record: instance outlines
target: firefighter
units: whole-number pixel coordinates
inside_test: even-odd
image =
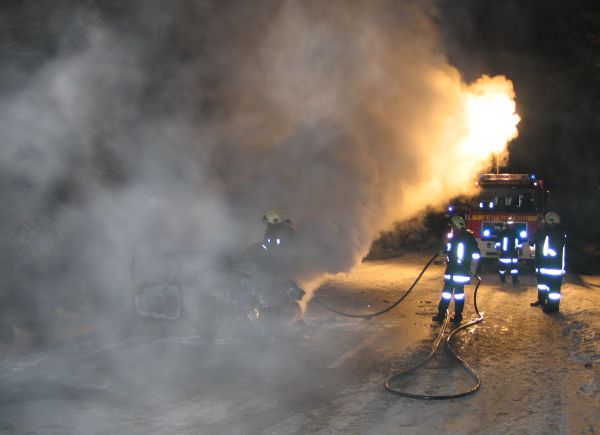
[[[292,240],[294,231],[290,219],[281,219],[280,214],[275,210],[269,210],[263,216],[262,220],[266,225],[263,241],[259,245],[258,251],[254,251],[252,259],[260,282],[260,291],[264,300],[269,302],[269,304],[278,305],[285,295],[281,290],[283,283],[290,279],[294,272],[294,265],[292,247]]]
[[[290,241],[293,233],[293,228],[290,219],[282,220],[278,212],[274,210],[268,210],[263,217],[263,221],[266,225],[266,228],[261,247],[266,250],[274,248],[278,248]]]
[[[517,285],[519,282],[518,274],[519,274],[518,262],[519,258],[519,250],[522,246],[517,232],[515,228],[515,223],[512,217],[509,216],[503,230],[498,233],[495,246],[498,253],[498,270],[501,283],[505,283],[507,271],[511,276],[513,285]]]
[[[544,218],[544,225],[542,229],[538,231],[530,243],[536,247],[536,254],[539,249],[539,255],[536,255],[537,261],[536,267],[538,278],[538,300],[530,304],[533,306],[543,306],[544,312],[558,312],[561,298],[561,288],[563,277],[565,274],[565,255],[566,235],[564,230],[561,225],[559,215],[555,212],[548,212]]]
[[[545,222],[543,217],[538,218],[537,232],[528,240],[529,246],[535,247],[534,257],[534,261],[537,284],[537,300],[529,304],[534,307],[544,306],[547,300],[548,293],[548,289],[543,279],[539,273],[539,266],[541,262],[541,258],[542,248],[538,249],[537,246],[542,246],[544,236]]]
[[[452,236],[448,241],[446,245],[445,253],[448,257],[447,265],[444,277],[444,285],[442,291],[442,296],[438,306],[438,313],[431,319],[441,323],[444,319],[448,308],[453,296],[454,296],[455,315],[452,317],[451,321],[457,324],[461,322],[464,305],[464,285],[470,282],[470,278],[476,268],[477,262],[480,257],[480,252],[476,241],[471,232],[467,230],[464,219],[460,216],[452,216],[450,220],[450,225],[452,229]]]

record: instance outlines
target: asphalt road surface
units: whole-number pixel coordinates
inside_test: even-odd
[[[401,398],[386,391],[382,385],[390,369],[407,367],[426,357],[440,328],[430,326],[440,295],[443,266],[433,264],[410,296],[394,311],[372,320],[350,319],[333,314],[313,302],[308,307],[303,324],[281,330],[274,339],[207,338],[192,324],[150,331],[119,340],[107,337],[65,341],[62,345],[43,350],[5,349],[0,366],[0,434],[198,434],[289,434],[558,433],[594,433],[600,431],[600,276],[568,276],[560,313],[550,315],[528,305],[535,297],[535,278],[524,274],[520,286],[501,285],[492,270],[483,274],[484,281],[478,293],[478,305],[485,318],[482,323],[458,334],[455,346],[461,356],[478,371],[482,379],[482,390],[466,398],[443,401],[424,401]],[[363,263],[350,275],[329,280],[316,293],[322,300],[342,310],[357,313],[375,312],[396,300],[411,283],[427,259],[427,255],[415,255],[387,261]],[[473,384],[467,374],[442,348],[431,361],[401,384],[413,393],[447,394],[468,390]],[[474,318],[472,286],[468,286],[464,321]]]

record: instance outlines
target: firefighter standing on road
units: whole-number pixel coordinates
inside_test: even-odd
[[[542,246],[545,232],[545,222],[543,217],[539,219],[536,233],[530,238],[528,242],[530,246],[535,247],[534,260],[537,283],[537,300],[529,304],[535,307],[540,306],[544,306],[548,298],[548,288],[539,272],[539,267],[541,263],[541,256],[542,248],[537,249],[537,246]]]
[[[432,319],[441,323],[444,319],[448,308],[454,294],[455,308],[455,315],[451,320],[455,323],[460,323],[464,306],[464,285],[470,282],[470,278],[480,257],[480,252],[476,241],[471,232],[466,229],[466,225],[464,219],[460,216],[451,216],[450,223],[452,230],[452,237],[448,240],[445,252],[448,257],[448,261],[444,277],[444,285],[440,302],[438,306],[438,313]]]
[[[519,254],[518,256],[519,250],[522,246],[520,242],[519,236],[515,228],[515,223],[513,218],[509,217],[503,230],[498,233],[495,246],[498,252],[499,261],[498,266],[500,281],[504,284],[507,272],[510,271],[513,285],[519,284],[518,274],[519,274],[518,262]]]
[[[565,255],[566,235],[564,230],[560,224],[560,216],[555,212],[548,212],[544,218],[544,226],[540,229],[529,243],[536,248],[536,268],[538,279],[538,300],[530,304],[533,306],[543,306],[545,312],[558,312],[561,298],[561,288],[563,276],[565,275]]]

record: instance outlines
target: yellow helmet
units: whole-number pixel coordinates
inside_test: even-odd
[[[278,212],[274,210],[269,210],[264,214],[263,219],[265,221],[271,224],[275,224],[281,222],[281,220]]]
[[[456,215],[455,215],[451,217],[450,221],[450,225],[455,227],[458,228],[464,229],[466,228],[466,224],[464,219],[463,218],[463,217]]]

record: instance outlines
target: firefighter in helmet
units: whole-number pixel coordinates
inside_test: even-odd
[[[549,212],[544,216],[543,225],[536,233],[529,243],[536,248],[536,267],[538,286],[538,300],[529,304],[532,306],[542,306],[545,312],[558,312],[561,298],[561,288],[563,277],[565,274],[565,255],[566,235],[564,229],[562,228],[559,215],[555,212]]]
[[[445,252],[448,258],[447,266],[445,272],[441,299],[438,306],[438,313],[432,319],[441,323],[444,319],[448,308],[453,296],[454,296],[455,315],[451,320],[455,323],[460,323],[462,319],[462,314],[464,306],[464,285],[470,282],[470,279],[476,268],[477,262],[480,257],[480,252],[476,241],[471,232],[466,229],[466,225],[464,219],[460,216],[451,216],[450,225],[452,229],[452,235],[447,242]]]
[[[293,253],[293,239],[294,231],[290,219],[282,219],[276,210],[270,210],[263,214],[262,221],[266,226],[263,239],[260,243],[253,245],[256,249],[251,250],[248,254],[252,255],[248,259],[255,269],[256,287],[252,289],[253,295],[259,301],[263,308],[268,307],[274,309],[273,313],[290,307],[296,307],[295,303],[290,305],[287,301],[290,297],[296,301],[301,299],[304,292],[293,279],[295,268]]]
[[[514,219],[509,216],[503,229],[498,233],[495,246],[497,250],[499,262],[498,265],[498,269],[500,280],[503,284],[505,282],[507,272],[509,272],[512,278],[513,286],[519,283],[518,275],[519,273],[518,263],[519,257],[519,250],[522,246],[516,229]]]
[[[274,210],[269,210],[264,214],[262,219],[266,226],[262,242],[259,243],[259,247],[255,261],[257,268],[261,269],[263,276],[270,276],[280,280],[286,278],[293,268],[293,261],[291,257],[293,253],[292,245],[294,230],[289,219],[282,220],[278,212]]]
[[[534,253],[534,261],[537,284],[537,300],[529,304],[535,307],[540,306],[544,306],[547,300],[548,292],[545,283],[543,282],[543,278],[539,273],[539,266],[541,263],[541,248],[537,250],[537,246],[542,246],[544,237],[545,222],[543,217],[538,217],[537,224],[537,229],[534,235],[529,239],[528,244],[533,247],[536,247]]]
[[[268,210],[263,217],[263,221],[266,225],[265,232],[261,246],[264,250],[276,249],[289,242],[293,233],[293,229],[291,221],[290,219],[282,220],[278,212],[274,210]]]

